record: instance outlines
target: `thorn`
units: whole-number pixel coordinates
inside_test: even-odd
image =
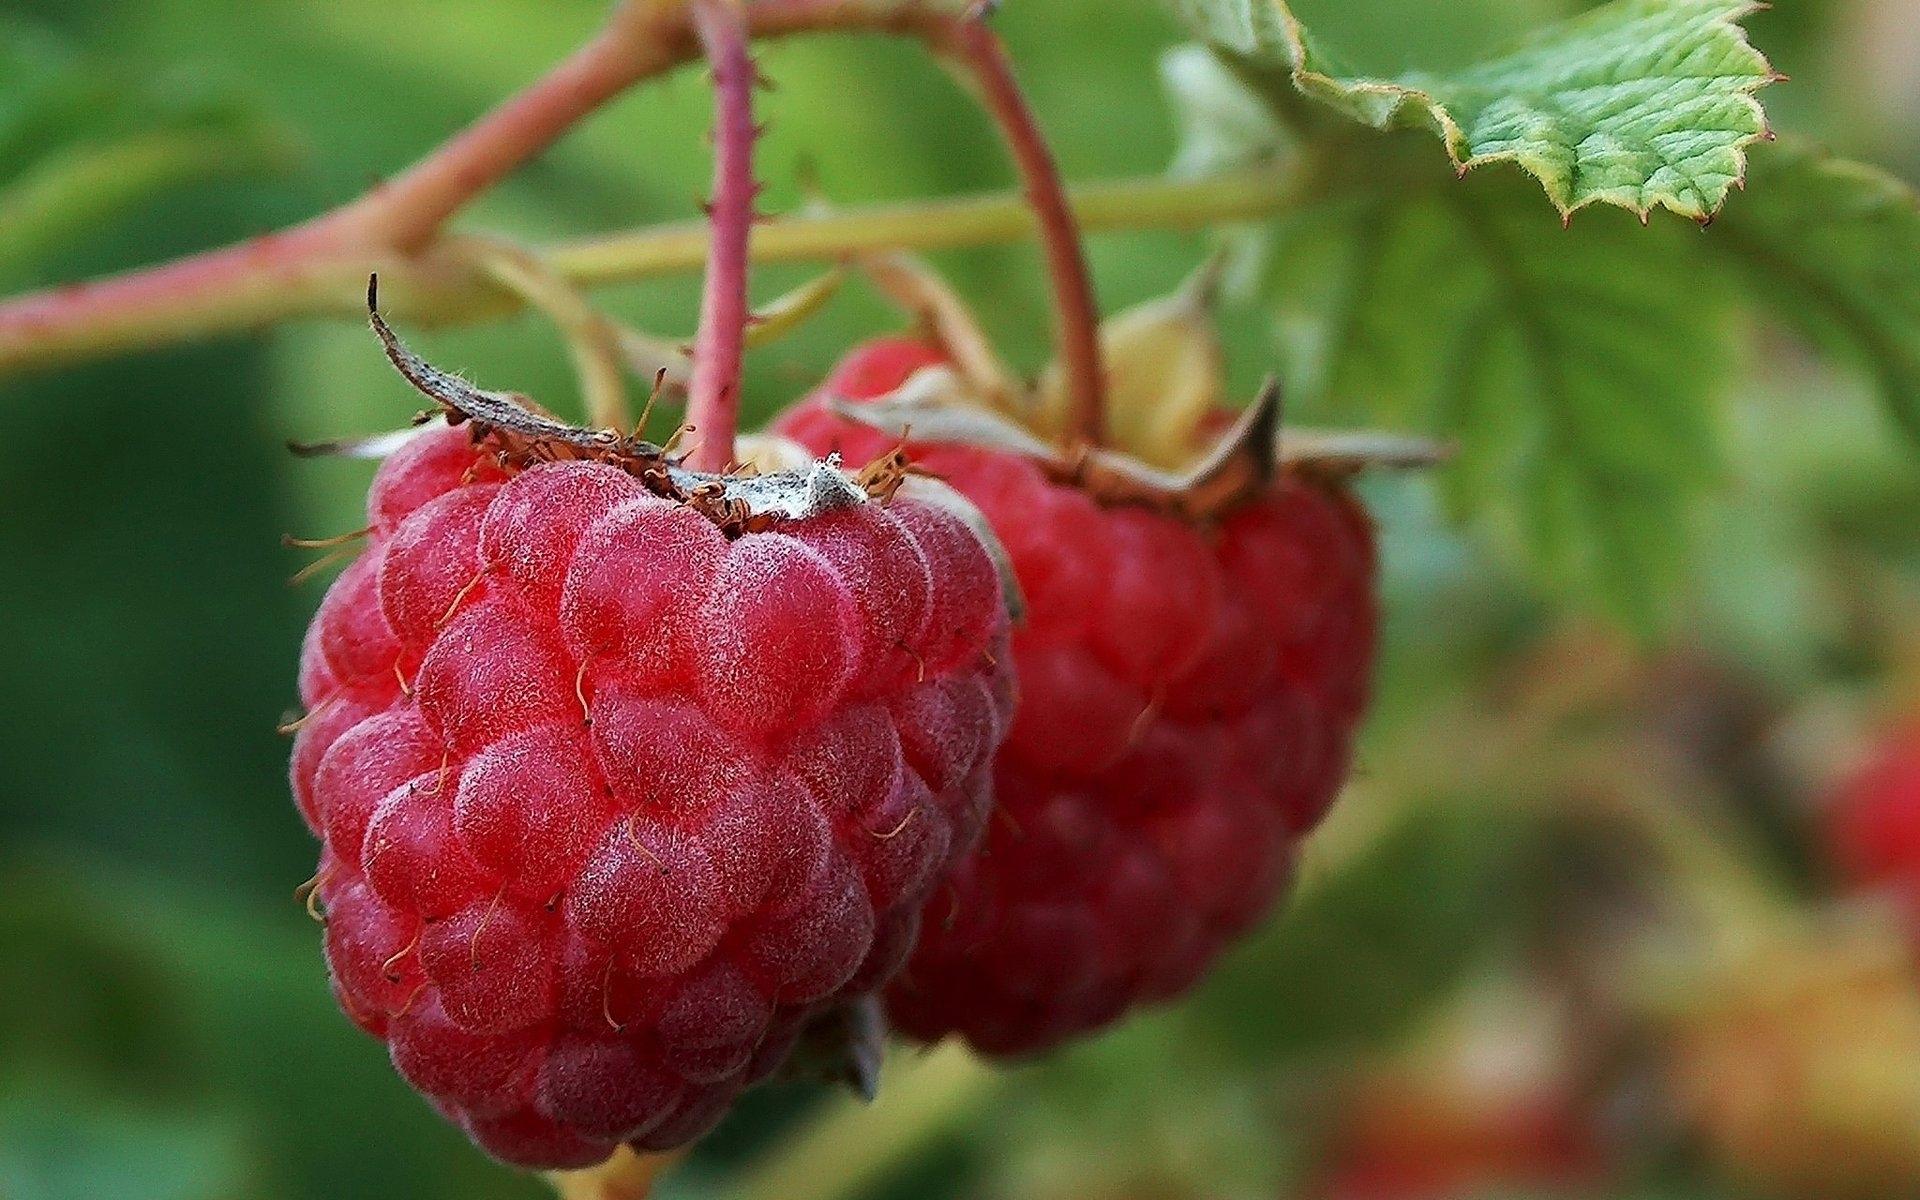
[[[1563,232],[1571,229],[1573,218],[1573,211],[1570,209],[1561,212],[1561,220]]]
[[[1650,208],[1637,211],[1638,219],[1643,228],[1650,227],[1651,221],[1651,209]]]

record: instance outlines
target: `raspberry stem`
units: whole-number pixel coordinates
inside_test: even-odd
[[[411,253],[427,245],[458,211],[562,136],[579,121],[648,76],[662,72],[682,59],[664,13],[654,13],[647,5],[623,3],[599,33],[556,68],[458,134],[408,170],[324,218],[320,223],[336,241],[375,244]]]
[[[1069,384],[1069,406],[1062,439],[1068,449],[1103,445],[1106,416],[1105,382],[1099,344],[1099,313],[1077,223],[1054,156],[1015,77],[1003,43],[984,22],[985,5],[970,16],[950,24],[939,46],[970,75],[999,127],[1018,166],[1046,254],[1054,296],[1057,352]]]
[[[657,1154],[641,1154],[623,1146],[606,1162],[596,1167],[548,1173],[547,1179],[562,1200],[647,1200],[659,1175],[681,1157],[679,1153]]]
[[[624,0],[604,31],[566,61],[396,178],[337,210],[277,233],[96,282],[78,283],[0,301],[0,373],[251,330],[306,315],[358,316],[364,279],[379,272],[396,315],[411,320],[470,321],[512,313],[526,302],[438,244],[440,231],[461,209],[623,90],[699,56],[689,0]],[[1091,228],[1193,227],[1285,211],[1311,189],[1269,170],[1195,181],[1144,180],[1090,188],[1071,206],[996,43],[984,29],[900,0],[757,0],[741,12],[750,38],[777,38],[810,32],[863,31],[915,38],[964,62],[981,81],[1026,174],[1032,212],[1005,196],[887,206],[777,222],[755,232],[752,248],[760,260],[836,259],[862,251],[970,245],[1019,239],[1038,226],[1048,241],[1062,316],[1062,337],[1085,410],[1091,414],[1101,385],[1081,258],[1072,233],[1075,206]],[[694,269],[707,257],[706,231],[671,225],[560,248],[555,268],[575,286]]]
[[[749,249],[757,187],[753,172],[753,149],[759,133],[754,121],[752,95],[757,80],[740,0],[694,0],[694,25],[712,67],[715,91],[714,184],[709,209],[712,236],[687,405],[687,418],[695,444],[687,462],[694,470],[719,473],[732,467],[738,422],[745,333],[749,315],[748,286]]]
[[[295,242],[290,234],[271,244],[229,247],[87,285],[71,285],[0,301],[0,376],[131,351],[179,345],[310,317],[362,320],[366,277],[377,271],[394,318],[445,325],[497,319],[520,310],[525,303],[435,249],[406,258],[374,248],[320,247]],[[990,194],[876,205],[819,215],[776,218],[756,227],[751,248],[756,263],[834,262],[851,255],[893,250],[935,250],[1016,242],[1033,235],[1036,219],[1022,195]],[[1308,197],[1308,181],[1263,167],[1202,179],[1141,178],[1086,185],[1069,193],[1075,211],[1088,232],[1185,229],[1271,217],[1295,209]],[[538,252],[562,278],[579,287],[596,287],[698,271],[707,257],[709,234],[705,221],[670,223],[564,243]]]

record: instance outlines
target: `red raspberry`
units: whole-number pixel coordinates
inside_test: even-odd
[[[1203,528],[1140,506],[1105,507],[1014,454],[948,444],[915,447],[915,461],[960,489],[983,510],[1005,544],[1028,602],[1028,619],[1012,638],[1023,698],[995,773],[1000,812],[982,854],[962,865],[952,887],[931,898],[914,959],[887,994],[896,1026],[929,1041],[954,1031],[988,1054],[1033,1052],[1109,1023],[1136,1004],[1173,998],[1194,983],[1229,943],[1265,913],[1287,880],[1297,840],[1316,824],[1346,778],[1352,734],[1365,706],[1375,636],[1374,557],[1369,520],[1342,490],[1295,476]],[[838,448],[854,457],[888,448],[887,437],[831,413],[825,394],[857,401],[890,391],[941,356],[926,345],[895,339],[872,342],[844,361],[823,392],[786,415],[779,428],[818,452]]]
[[[1829,801],[1826,830],[1834,863],[1846,882],[1854,887],[1884,890],[1896,895],[1909,918],[1911,928],[1920,933],[1920,724],[1884,736],[1869,756],[1845,777]]]
[[[345,1012],[389,1046],[398,1071],[494,1156],[528,1167],[574,1167],[603,1160],[622,1141],[652,1151],[690,1142],[718,1120],[741,1090],[778,1066],[810,1017],[887,982],[912,946],[924,902],[979,837],[991,800],[989,762],[1012,710],[1004,611],[987,552],[955,515],[904,498],[843,508],[732,537],[696,510],[658,497],[614,465],[565,460],[510,474],[453,429],[425,434],[385,463],[371,489],[371,547],[334,582],[307,636],[300,679],[309,718],[293,750],[293,793],[323,846],[318,880],[333,987]]]

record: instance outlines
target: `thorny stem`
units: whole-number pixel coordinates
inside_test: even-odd
[[[509,315],[523,303],[436,249],[408,258],[368,247],[301,256],[278,246],[251,246],[222,250],[93,284],[73,285],[0,302],[0,375],[222,336],[306,317],[362,318],[366,276],[380,273],[383,301],[396,318],[431,324],[469,323]],[[829,261],[876,251],[948,249],[1019,241],[1034,234],[1035,219],[1023,197],[1007,192],[854,208],[827,214],[777,218],[755,228],[751,249],[757,264]],[[1302,203],[1301,180],[1265,167],[1195,180],[1149,178],[1106,182],[1073,189],[1069,197],[1085,231],[1191,229],[1274,216]],[[705,222],[676,222],[565,243],[537,251],[552,270],[575,286],[588,288],[698,271],[706,259],[710,235]]]
[[[951,24],[937,42],[976,82],[987,108],[997,122],[1022,175],[1024,191],[1034,211],[1048,263],[1056,313],[1057,352],[1069,386],[1069,405],[1063,435],[1067,449],[1103,445],[1106,415],[1105,382],[1099,342],[1099,314],[1076,220],[1054,156],[1019,86],[1001,41],[984,23],[985,5],[973,16]]]
[[[694,0],[694,23],[712,68],[715,93],[714,185],[709,204],[712,235],[686,413],[695,444],[687,463],[693,470],[720,473],[733,466],[748,310],[749,247],[757,188],[753,172],[753,148],[758,135],[751,106],[757,71],[750,57],[741,0]]]
[[[357,315],[366,276],[381,274],[394,315],[418,321],[469,321],[512,312],[524,302],[439,246],[434,238],[451,216],[620,91],[697,56],[700,45],[683,0],[625,0],[605,31],[555,70],[391,182],[336,211],[291,229],[153,268],[0,301],[0,376],[18,370],[248,330],[304,315]],[[754,231],[753,250],[759,260],[835,259],[859,251],[981,244],[1023,238],[1038,225],[1054,240],[1072,229],[1059,201],[1057,180],[1028,120],[1029,135],[1008,134],[1030,175],[1044,176],[1036,206],[1052,214],[1037,221],[1007,196],[893,206],[777,222]],[[1213,180],[1132,182],[1088,189],[1077,202],[1087,228],[1193,227],[1281,211],[1298,200],[1285,179],[1265,171]],[[860,30],[915,37],[936,48],[954,46],[956,21],[903,0],[760,0],[744,9],[750,38],[770,38],[832,30]],[[705,259],[706,237],[679,225],[562,247],[552,264],[576,286],[688,270]],[[991,96],[1012,84],[989,60],[984,78]],[[1079,350],[1065,357],[1086,365],[1096,344],[1077,333]],[[1070,299],[1061,315],[1092,307]],[[1081,370],[1076,377],[1099,383],[1097,373]]]
[[[525,301],[435,242],[447,219],[622,90],[696,57],[701,49],[687,0],[623,0],[607,29],[556,69],[388,184],[305,225],[150,269],[0,301],[0,373],[228,334],[312,315],[357,315],[365,277],[380,272],[395,315],[414,321],[476,321],[515,311]],[[1299,202],[1296,181],[1265,170],[1206,180],[1135,180],[1088,189],[1070,202],[994,37],[974,21],[959,21],[908,0],[758,0],[742,10],[750,39],[847,30],[915,37],[963,64],[982,87],[1021,168],[1033,214],[1003,196],[878,207],[772,223],[754,231],[753,253],[758,261],[837,259],[851,253],[982,244],[1018,239],[1039,227],[1046,241],[1062,322],[1062,359],[1069,364],[1083,431],[1098,433],[1098,336],[1073,216],[1090,228],[1188,228],[1275,213]],[[557,275],[579,286],[693,269],[708,255],[706,231],[672,225],[563,247],[548,261]]]

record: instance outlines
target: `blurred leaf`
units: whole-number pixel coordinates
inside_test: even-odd
[[[51,35],[17,20],[0,19],[0,281],[52,248],[89,231],[159,193],[192,181],[283,169],[293,158],[293,137],[233,91],[185,76],[134,81],[78,56]]]
[[[1543,30],[1506,55],[1451,73],[1412,72],[1392,79],[1354,76],[1308,34],[1283,0],[1172,0],[1196,33],[1258,81],[1259,94],[1286,110],[1296,91],[1376,129],[1419,127],[1437,132],[1460,171],[1491,162],[1513,162],[1535,176],[1563,215],[1593,203],[1613,204],[1644,214],[1658,206],[1697,219],[1715,213],[1744,169],[1744,147],[1764,135],[1765,117],[1753,93],[1774,78],[1766,61],[1747,41],[1736,21],[1756,6],[1744,0],[1622,0]]]
[[[1455,185],[1402,138],[1355,139],[1298,102],[1307,94],[1380,129],[1410,124],[1440,130],[1461,166],[1508,158],[1534,172],[1563,213],[1598,202],[1644,214],[1656,205],[1704,218],[1718,209],[1764,123],[1750,92],[1771,74],[1732,21],[1749,7],[1731,0],[1622,0],[1544,31],[1516,52],[1452,74],[1369,81],[1336,75],[1287,7],[1271,0],[1174,0],[1216,50],[1182,47],[1162,67],[1187,135],[1176,169],[1205,172],[1290,153],[1298,159],[1306,192],[1299,208],[1250,245],[1268,251],[1263,294],[1276,310],[1296,401],[1346,420],[1411,422],[1458,439],[1462,453],[1443,478],[1454,515],[1485,519],[1555,593],[1600,607],[1643,634],[1660,627],[1688,563],[1696,506],[1719,470],[1721,432],[1713,399],[1734,365],[1733,290],[1677,228],[1638,229],[1617,214],[1595,213],[1562,233],[1514,177],[1492,177]]]
[[[1862,362],[1872,374],[1895,420],[1914,438],[1920,441],[1920,204],[1909,185],[1877,169],[1827,155],[1806,143],[1790,140],[1755,160],[1751,194],[1731,210],[1710,244],[1736,257],[1751,279],[1753,296],[1824,348]]]
[[[1180,129],[1180,148],[1171,172],[1183,176],[1203,176],[1247,167],[1278,157],[1291,137],[1270,108],[1213,52],[1201,45],[1188,44],[1175,47],[1163,56],[1160,66],[1162,81],[1169,94]]]
[[[1488,517],[1552,587],[1574,597],[1595,597],[1617,617],[1642,630],[1652,628],[1685,561],[1690,510],[1715,469],[1719,433],[1710,401],[1733,356],[1724,290],[1697,270],[1697,252],[1680,229],[1643,229],[1622,214],[1598,214],[1563,232],[1516,181],[1485,181],[1468,189],[1440,183],[1308,212],[1276,229],[1267,291],[1289,343],[1297,390],[1345,416],[1413,422],[1458,439],[1462,451],[1442,477],[1455,514]]]
[[[1388,1037],[1405,1029],[1448,993],[1520,915],[1514,885],[1530,844],[1528,825],[1504,808],[1474,803],[1430,801],[1410,806],[1396,824],[1326,878],[1302,880],[1303,897],[1256,949],[1228,961],[1197,1003],[1195,1016],[1208,1035],[1225,1038],[1236,1059],[1250,1066],[1299,1056],[1335,1052]]]
[[[231,1196],[331,1197],[341,1195],[474,1200],[538,1195],[539,1180],[491,1163],[399,1080],[383,1049],[344,1019],[328,994],[317,929],[288,895],[268,915],[204,885],[169,888],[135,872],[68,861],[0,862],[0,886],[14,910],[34,914],[0,933],[0,978],[17,987],[16,966],[34,970],[52,948],[71,947],[80,966],[46,979],[4,1012],[10,1057],[0,1068],[0,1197],[149,1197],[148,1190],[108,1186],[117,1175],[94,1175],[100,1187],[75,1191],[84,1171],[118,1172],[124,1155],[161,1130],[177,1130],[197,1163],[233,1165],[241,1156],[264,1177],[239,1190],[219,1186],[234,1174],[210,1174],[189,1194],[201,1200]],[[164,1040],[164,1071],[148,1069],[153,1051],[124,1062],[103,1051],[156,1036]],[[49,1132],[60,1128],[80,1156],[69,1162],[47,1158]],[[56,1079],[76,1094],[76,1108],[40,1111]],[[103,1004],[88,993],[119,998],[137,992],[133,1006]],[[172,1163],[155,1163],[152,1185],[172,1177]],[[18,1169],[50,1190],[13,1186]]]
[[[11,1200],[99,1200],[123,1196],[143,1200],[224,1200],[260,1194],[249,1188],[246,1145],[232,1124],[218,1115],[174,1109],[142,1111],[103,1097],[79,1094],[66,1086],[43,1081],[31,1092],[0,1099],[0,1194]]]

